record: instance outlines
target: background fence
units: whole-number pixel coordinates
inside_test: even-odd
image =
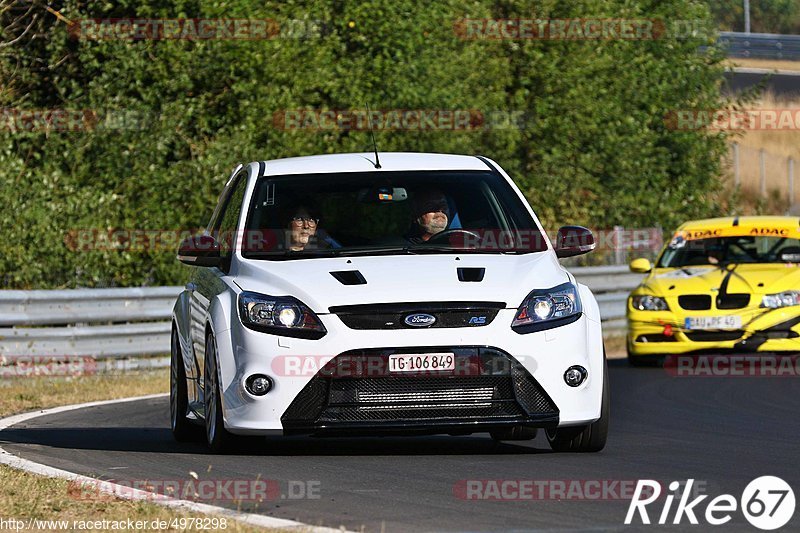
[[[800,60],[800,36],[794,35],[729,32],[720,32],[719,43],[724,46],[729,57],[746,58],[775,59]]]
[[[20,357],[76,357],[89,356],[100,359],[134,357],[168,353],[170,345],[170,318],[172,307],[181,287],[157,287],[128,289],[88,289],[45,291],[0,291],[0,362],[11,364]],[[625,308],[627,295],[642,279],[642,275],[630,273],[625,265],[602,267],[583,267],[570,269],[579,281],[588,285],[596,294],[607,333],[618,333],[624,329]]]
[[[772,154],[762,149],[756,149],[732,143],[730,153],[731,172],[734,185],[741,188],[743,192],[765,199],[772,196],[791,206],[798,202],[796,176],[797,170],[797,162],[794,158]]]

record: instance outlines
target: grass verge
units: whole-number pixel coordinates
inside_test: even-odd
[[[768,214],[782,215],[800,202],[800,126],[797,122],[798,118],[794,118],[791,124],[785,123],[779,126],[756,127],[739,131],[731,140],[739,144],[739,166],[740,186],[738,190],[734,187],[734,158],[732,149],[725,162],[726,170],[725,182],[727,186],[720,192],[719,203],[728,212],[746,215]],[[765,111],[781,116],[784,121],[786,117],[800,117],[800,98],[780,96],[767,93],[760,96],[755,102],[746,106],[747,110]],[[795,161],[795,184],[793,198],[789,193],[789,158]],[[766,196],[761,194],[761,153],[762,149],[764,153],[764,169]]]
[[[27,529],[29,519],[34,530],[52,530],[57,529],[91,531],[103,531],[115,528],[113,521],[143,521],[152,526],[154,520],[166,521],[167,527],[158,529],[176,531],[193,531],[198,529],[189,522],[169,524],[174,519],[208,519],[208,515],[178,511],[148,502],[137,502],[119,499],[86,500],[76,498],[68,480],[41,477],[0,464],[0,507],[3,519],[13,518],[24,523]],[[78,403],[168,392],[169,380],[167,370],[144,371],[76,377],[31,377],[0,380],[0,417],[33,410]],[[265,529],[246,525],[227,518],[225,526],[213,529],[234,532],[266,531]],[[84,528],[72,521],[103,521],[109,522],[93,524],[101,527]],[[63,528],[53,523],[35,521],[66,520],[67,527]],[[140,529],[150,531],[159,530],[148,526]]]
[[[735,58],[727,60],[728,65],[732,68],[738,67],[745,68],[756,68],[774,70],[800,71],[800,61],[780,60],[752,59],[742,58]]]
[[[606,355],[608,359],[623,359],[627,357],[626,350],[626,338],[624,334],[620,335],[608,336],[604,338],[604,343],[606,351]]]

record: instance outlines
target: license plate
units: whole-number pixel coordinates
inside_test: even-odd
[[[413,372],[440,371],[455,370],[455,358],[453,353],[427,353],[425,354],[394,354],[389,356],[389,372]]]
[[[742,320],[741,316],[735,315],[727,316],[690,317],[685,318],[685,329],[690,330],[702,330],[725,329],[741,329],[742,325]]]

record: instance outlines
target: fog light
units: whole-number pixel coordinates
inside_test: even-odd
[[[564,379],[567,384],[572,387],[576,387],[585,381],[588,374],[587,370],[583,366],[576,365],[567,369],[564,375]]]
[[[256,374],[247,378],[245,385],[246,390],[251,394],[257,396],[261,396],[267,394],[271,389],[273,385],[272,381],[268,376]]]

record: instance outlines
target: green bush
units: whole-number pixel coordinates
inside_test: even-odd
[[[160,285],[182,283],[187,269],[175,260],[174,249],[74,251],[76,232],[126,230],[187,230],[205,225],[225,180],[237,162],[310,154],[371,150],[369,135],[362,131],[289,131],[275,127],[272,115],[284,109],[362,109],[367,102],[375,109],[454,109],[511,114],[519,119],[509,127],[480,128],[475,131],[379,131],[376,138],[382,151],[425,151],[484,154],[498,161],[515,179],[549,228],[564,221],[597,227],[675,225],[687,218],[717,213],[710,198],[717,189],[725,136],[699,131],[672,131],[663,118],[674,109],[721,107],[722,66],[717,52],[697,53],[714,38],[574,41],[461,39],[455,25],[462,18],[602,18],[711,20],[707,7],[693,0],[471,1],[414,2],[407,0],[253,2],[193,2],[145,0],[87,4],[70,0],[63,3],[59,14],[73,21],[89,18],[233,18],[320,21],[319,32],[308,37],[245,41],[133,41],[72,39],[65,22],[42,9],[33,30],[0,53],[0,108],[90,110],[111,121],[84,131],[23,132],[0,130],[0,200],[7,208],[0,215],[4,247],[0,259],[4,288]]]

